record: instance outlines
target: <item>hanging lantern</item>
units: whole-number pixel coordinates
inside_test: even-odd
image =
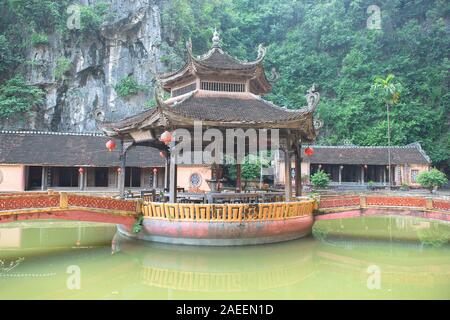
[[[119,174],[123,171],[122,170],[119,166],[119,168],[117,168],[118,175]]]
[[[84,168],[80,167],[78,170],[79,174],[83,174],[84,172]]]
[[[166,157],[166,153],[162,151],[159,153],[159,154],[161,158],[165,158]]]
[[[169,131],[165,131],[160,137],[160,141],[167,145],[168,144],[172,141],[172,135]]]
[[[307,147],[305,150],[305,154],[308,156],[312,156],[314,153],[314,149],[311,147]]]
[[[158,169],[156,168],[154,168],[153,171],[154,174],[156,175],[158,171]]]
[[[114,140],[109,140],[106,144],[106,148],[111,152],[116,148],[116,144]]]

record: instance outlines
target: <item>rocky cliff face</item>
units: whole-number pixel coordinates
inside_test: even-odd
[[[27,65],[25,73],[29,83],[43,88],[46,93],[46,101],[44,105],[34,110],[27,120],[13,121],[3,124],[3,128],[82,132],[98,131],[98,121],[117,120],[144,110],[146,101],[152,98],[155,72],[162,72],[164,67],[159,61],[161,56],[161,2],[156,0],[82,0],[83,5],[93,5],[97,3],[110,3],[114,18],[108,22],[103,24],[99,33],[90,37],[81,39],[77,32],[72,32],[69,41],[65,40],[58,34],[49,35],[49,44],[30,48],[27,54],[27,59],[33,62]],[[129,98],[119,97],[114,88],[119,81],[131,74],[139,84],[145,85],[149,88],[144,92]],[[63,77],[55,78],[55,71],[61,58],[70,61],[70,68]]]

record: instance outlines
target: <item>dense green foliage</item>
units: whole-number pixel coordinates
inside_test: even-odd
[[[5,82],[0,88],[0,118],[7,118],[16,112],[23,113],[30,111],[32,107],[43,102],[44,94],[43,90],[26,84],[23,78],[18,76]]]
[[[115,87],[116,92],[119,96],[124,98],[139,94],[141,92],[148,90],[148,87],[144,85],[140,85],[137,81],[133,76],[127,76],[119,81],[119,82]]]
[[[311,175],[311,183],[315,189],[319,189],[328,187],[331,181],[330,176],[325,172],[321,170],[318,170],[317,172]]]
[[[61,57],[57,59],[56,67],[54,71],[54,77],[57,79],[61,79],[65,74],[65,73],[69,71],[71,67],[71,60],[65,57]]]
[[[417,182],[424,188],[428,189],[432,191],[436,188],[438,188],[444,186],[448,181],[445,174],[437,169],[433,169],[429,171],[425,171],[419,174],[417,178]]]
[[[369,30],[366,23],[369,16],[365,11],[374,1],[364,0],[324,0],[312,1],[284,0],[220,0],[177,0],[163,13],[163,24],[167,29],[168,42],[178,48],[181,55],[184,42],[191,36],[195,53],[200,54],[209,48],[213,28],[218,27],[226,50],[242,59],[250,59],[255,56],[255,48],[259,42],[268,45],[266,69],[276,67],[281,77],[274,85],[273,92],[267,98],[280,105],[295,109],[305,105],[304,94],[314,82],[322,96],[319,113],[325,124],[318,142],[332,145],[347,142],[360,145],[387,145],[387,123],[384,103],[371,94],[370,88],[377,76],[385,77],[392,72],[403,86],[400,102],[391,109],[392,133],[392,145],[403,145],[419,140],[436,165],[446,169],[450,164],[450,136],[448,123],[450,99],[448,69],[450,65],[448,57],[450,39],[446,23],[449,17],[448,0],[382,0],[375,3],[381,7],[381,30]]]
[[[449,171],[450,160],[449,106],[450,96],[448,71],[450,64],[448,56],[450,45],[448,25],[450,7],[447,0],[380,0],[375,3],[381,8],[381,30],[367,29],[367,8],[375,2],[371,0],[165,0],[162,12],[163,40],[160,48],[167,53],[162,59],[170,69],[180,66],[184,58],[186,40],[192,38],[194,52],[199,55],[210,48],[212,32],[215,27],[220,31],[224,49],[241,59],[253,59],[256,55],[256,47],[260,42],[268,46],[266,69],[276,68],[281,77],[273,86],[273,92],[266,98],[279,105],[294,109],[305,105],[304,94],[314,82],[322,96],[318,112],[325,124],[317,143],[334,145],[346,142],[361,145],[387,145],[387,125],[385,103],[370,91],[377,75],[384,78],[391,73],[396,74],[396,81],[402,84],[401,96],[397,104],[391,108],[392,145],[403,145],[417,141],[421,143],[435,165]],[[107,5],[100,2],[95,7],[81,7],[81,30],[68,30],[66,25],[68,14],[66,9],[74,0],[0,0],[0,86],[19,72],[24,60],[24,49],[33,44],[46,44],[45,36],[57,32],[68,38],[75,36],[82,41],[89,37],[95,37],[102,22],[110,18]]]
[[[0,118],[4,118],[16,113],[23,114],[30,110],[32,106],[42,103],[43,92],[40,88],[27,85],[21,75],[25,64],[33,63],[33,61],[26,61],[25,56],[26,49],[31,46],[49,45],[49,35],[56,33],[60,34],[65,41],[73,37],[79,41],[84,41],[90,37],[95,37],[98,33],[101,23],[110,17],[109,4],[99,3],[93,7],[79,5],[80,19],[79,27],[72,30],[67,27],[69,14],[67,10],[69,5],[78,3],[71,0],[0,0],[0,114]],[[58,59],[54,75],[57,80],[61,79],[71,67],[71,63],[68,58],[62,57]]]

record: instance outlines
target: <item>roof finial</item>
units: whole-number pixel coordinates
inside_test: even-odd
[[[217,28],[215,28],[213,35],[212,41],[213,43],[213,48],[217,48],[220,47],[220,42],[219,31],[218,33]]]

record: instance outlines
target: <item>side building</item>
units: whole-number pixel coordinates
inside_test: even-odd
[[[0,192],[10,192],[55,189],[55,190],[76,190],[85,191],[118,192],[118,178],[120,163],[120,148],[110,152],[106,149],[106,142],[111,139],[101,134],[86,134],[51,132],[40,132],[0,131]],[[165,160],[160,156],[159,151],[153,148],[134,146],[127,154],[127,166],[125,172],[125,187],[129,190],[137,190],[157,188],[162,190],[166,184],[166,171]],[[189,181],[193,181],[191,187],[197,190],[209,190],[206,179],[210,179],[210,171],[201,166],[180,166],[179,170],[180,180],[180,187],[186,190],[190,189]],[[188,182],[183,185],[182,181]]]
[[[356,146],[350,145],[348,146],[311,146],[314,151],[313,156],[306,156],[304,147],[302,150],[303,161],[302,162],[301,173],[304,178],[308,178],[317,171],[321,170],[329,174],[331,181],[331,186],[342,187],[351,187],[366,186],[370,183],[374,186],[387,186],[389,181],[389,173],[388,148],[383,146],[377,147]],[[391,147],[391,186],[398,186],[407,185],[411,187],[418,187],[417,177],[421,172],[429,170],[432,162],[419,143],[413,143],[405,146],[395,146]],[[277,157],[275,167],[277,172],[275,180],[277,184],[284,184],[284,164],[283,157]]]

